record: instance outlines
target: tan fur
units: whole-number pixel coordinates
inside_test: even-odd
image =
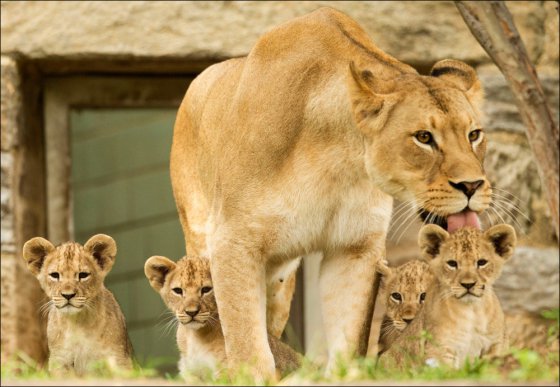
[[[216,303],[212,286],[209,261],[204,258],[193,256],[184,257],[176,263],[164,257],[155,256],[148,259],[145,264],[145,273],[151,285],[161,296],[166,305],[174,314],[179,323],[177,331],[177,342],[181,355],[179,366],[180,373],[186,378],[190,375],[201,375],[208,369],[219,373],[220,366],[226,362],[226,355],[225,344]],[[270,344],[279,376],[285,375],[299,367],[301,362],[300,356],[288,346],[272,335],[268,335],[268,339]],[[243,309],[245,305],[237,304],[232,307]],[[176,289],[180,289],[181,294],[177,294]]]
[[[102,233],[90,238],[84,246],[74,242],[67,242],[55,248],[47,239],[36,237],[26,242],[23,248],[23,256],[29,269],[36,277],[50,300],[43,308],[48,314],[47,337],[50,354],[48,367],[50,372],[70,371],[80,375],[90,372],[96,367],[105,365],[114,370],[130,368],[132,364],[132,348],[126,329],[125,319],[117,302],[113,295],[104,285],[103,280],[114,264],[116,253],[116,244],[112,238]]]
[[[394,268],[390,268],[384,265],[380,272],[383,276],[382,283],[383,294],[385,295],[386,312],[382,322],[379,344],[379,352],[381,353],[386,351],[406,327],[414,319],[421,309],[424,303],[426,292],[433,278],[427,263],[419,260],[412,260]]]
[[[479,212],[489,206],[491,191],[482,167],[486,139],[471,145],[467,133],[480,126],[477,103],[481,100],[481,87],[474,70],[464,63],[450,60],[434,65],[434,76],[421,76],[411,67],[380,51],[356,22],[332,8],[323,8],[271,29],[260,38],[247,57],[229,60],[209,67],[192,82],[178,111],[174,132],[170,167],[173,189],[189,254],[209,256],[230,364],[234,365],[255,357],[259,376],[273,376],[275,365],[267,340],[267,295],[266,287],[281,265],[289,265],[296,257],[318,251],[323,253],[320,284],[330,368],[338,355],[365,354],[376,290],[375,264],[384,254],[393,195],[428,213],[444,217],[468,207]],[[449,183],[477,180],[484,182],[470,200]],[[419,130],[431,130],[438,146],[425,148],[415,143],[414,136]],[[283,320],[290,303],[268,309],[268,321]],[[245,306],[242,310],[233,306],[240,303]]]
[[[434,276],[434,280],[427,292],[425,304],[418,315],[380,359],[383,366],[396,366],[405,367],[416,362],[426,362],[430,364],[445,364],[455,367],[461,367],[466,359],[487,355],[499,355],[507,345],[504,314],[492,286],[500,274],[502,266],[511,256],[516,243],[515,231],[511,226],[503,224],[492,227],[485,232],[472,228],[463,228],[450,235],[437,225],[424,226],[420,231],[419,240],[420,246]],[[469,291],[461,284],[474,284]],[[458,263],[456,269],[451,266],[452,262]]]

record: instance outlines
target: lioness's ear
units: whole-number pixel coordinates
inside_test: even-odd
[[[144,269],[145,274],[149,281],[153,289],[159,292],[163,286],[166,278],[168,274],[172,272],[176,267],[176,263],[165,257],[159,256],[152,256],[147,260],[145,264]]]
[[[439,254],[441,245],[449,236],[448,232],[439,226],[434,224],[430,224],[422,227],[419,233],[418,241],[422,254],[423,258],[428,261],[435,258]]]
[[[23,247],[23,257],[27,264],[28,269],[36,276],[38,275],[43,265],[46,256],[55,249],[54,245],[46,239],[39,237],[35,237],[26,242]]]
[[[117,251],[116,243],[110,236],[103,234],[98,234],[91,237],[84,246],[85,250],[91,253],[98,265],[104,273],[108,273],[112,267],[114,263]]]
[[[395,83],[391,81],[384,80],[374,76],[370,70],[359,70],[352,60],[349,65],[350,75],[349,86],[349,90],[353,113],[357,124],[360,128],[367,119],[370,130],[383,125],[384,121],[381,114],[387,99],[385,95],[391,93],[394,89]]]
[[[495,226],[494,226],[487,230],[484,235],[492,244],[497,254],[501,257],[506,260],[510,258],[513,254],[514,250],[517,240],[515,230],[512,226],[505,224],[500,224]]]
[[[446,59],[435,63],[430,72],[430,75],[450,82],[461,90],[465,92],[471,103],[475,106],[477,110],[480,110],[481,104],[484,97],[484,93],[482,87],[475,70],[470,66],[463,62],[456,60]]]

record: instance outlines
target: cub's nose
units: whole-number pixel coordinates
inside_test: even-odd
[[[192,318],[196,316],[198,314],[199,310],[198,308],[193,310],[188,311],[190,310],[185,310],[185,313],[191,317]]]
[[[62,296],[68,300],[68,301],[73,298],[76,294],[77,293],[62,293]]]
[[[471,282],[473,283],[461,283],[461,284],[465,289],[470,290],[475,284],[475,282]]]
[[[454,188],[461,191],[470,199],[470,198],[476,191],[479,187],[483,185],[484,181],[482,180],[478,180],[470,182],[466,181],[455,183],[449,180],[449,184]]]
[[[407,324],[411,324],[409,323],[413,321],[413,319],[411,318],[403,318],[403,321]]]

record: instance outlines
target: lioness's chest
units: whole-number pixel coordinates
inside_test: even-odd
[[[271,246],[271,255],[285,255],[287,251],[294,251],[293,255],[300,255],[314,251],[338,247],[355,245],[373,233],[385,233],[389,223],[392,209],[392,201],[391,197],[378,190],[368,180],[362,180],[355,184],[339,187],[332,185],[328,191],[323,187],[306,186],[309,188],[294,185],[285,187],[285,189],[270,196],[259,210],[256,218],[260,218],[264,224],[271,216],[275,219],[280,219],[275,224],[277,228],[274,235],[274,242]]]

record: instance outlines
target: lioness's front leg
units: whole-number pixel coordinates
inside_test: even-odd
[[[226,353],[230,369],[243,364],[251,364],[256,371],[256,378],[273,378],[275,374],[275,363],[267,340],[266,311],[265,265],[262,256],[256,252],[242,246],[235,242],[230,244],[223,243],[212,251],[211,266],[211,275],[225,341]]]
[[[329,358],[326,372],[330,372],[336,363],[337,356],[348,357],[356,354],[365,356],[375,297],[373,284],[376,279],[376,263],[382,256],[382,250],[381,246],[384,242],[384,237],[379,236],[378,238],[372,238],[367,245],[357,246],[341,251],[326,253],[321,264],[320,281],[323,317],[328,346],[328,352]]]

